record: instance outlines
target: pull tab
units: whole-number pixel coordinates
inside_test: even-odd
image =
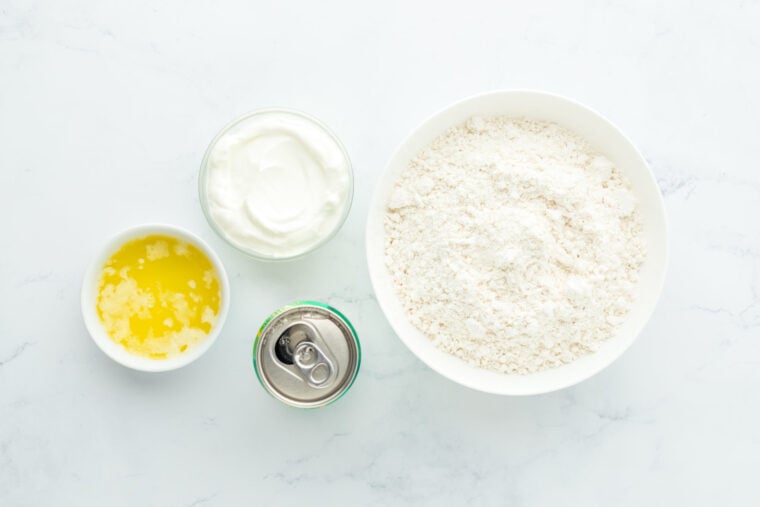
[[[334,379],[336,372],[333,362],[327,357],[317,344],[309,340],[305,341],[301,341],[296,347],[293,356],[295,366],[299,369],[303,377],[310,386],[317,388],[326,387]]]

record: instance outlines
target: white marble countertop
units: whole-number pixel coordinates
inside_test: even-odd
[[[6,0],[0,4],[0,444],[0,505],[318,505],[758,505],[757,478],[760,462],[760,178],[757,147],[760,130],[760,4],[753,2],[582,2],[535,5],[531,2],[322,2],[129,2]],[[671,229],[671,264],[661,303],[639,340],[618,362],[592,379],[561,392],[528,398],[503,398],[470,391],[435,374],[414,357],[394,335],[373,298],[365,264],[363,230],[372,186],[397,143],[425,116],[461,97],[497,88],[539,88],[574,97],[606,114],[636,142],[652,165],[664,193]],[[320,117],[342,137],[356,166],[356,196],[347,224],[334,240],[308,258],[286,265],[262,264],[244,258],[217,239],[202,217],[196,193],[197,170],[207,143],[223,124],[245,111],[271,105],[296,107]],[[234,298],[225,330],[214,348],[196,364],[169,374],[141,374],[118,366],[100,352],[86,334],[79,312],[79,283],[88,260],[108,235],[146,220],[167,222],[195,230],[219,252],[230,274]],[[355,322],[364,348],[363,368],[350,394],[325,410],[292,410],[269,397],[255,379],[250,358],[251,341],[264,316],[282,304],[305,297],[329,301]]]

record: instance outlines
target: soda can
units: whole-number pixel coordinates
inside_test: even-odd
[[[314,408],[324,406],[336,400],[349,390],[358,373],[361,359],[360,345],[356,332],[347,318],[337,310],[322,303],[311,301],[301,301],[278,309],[263,323],[254,342],[253,353],[254,369],[261,384],[272,396],[289,405],[301,408]]]

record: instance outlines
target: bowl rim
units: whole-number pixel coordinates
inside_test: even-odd
[[[365,249],[371,284],[379,306],[398,339],[420,360],[438,374],[455,383],[471,389],[487,393],[508,396],[528,396],[554,392],[576,385],[601,372],[619,359],[639,337],[651,318],[662,295],[670,259],[670,231],[663,196],[651,167],[636,145],[617,125],[595,109],[579,101],[557,93],[534,89],[516,88],[518,89],[496,89],[467,96],[438,109],[418,123],[397,145],[376,180],[373,193],[369,206],[365,231]],[[662,268],[658,274],[656,282],[656,295],[647,306],[646,314],[630,340],[615,354],[598,367],[590,368],[564,382],[557,382],[549,387],[541,386],[513,388],[488,384],[476,381],[463,375],[456,378],[440,364],[423,354],[419,354],[411,344],[412,338],[399,332],[399,327],[389,316],[389,303],[379,296],[379,270],[387,270],[382,261],[375,263],[372,251],[373,240],[371,223],[381,208],[379,201],[382,197],[380,183],[388,177],[391,166],[399,155],[421,130],[440,116],[467,103],[501,95],[531,95],[561,101],[583,110],[602,122],[623,140],[635,155],[638,165],[646,169],[646,176],[653,188],[657,191],[656,212],[661,220],[663,240],[662,249]],[[532,375],[511,375],[489,372],[502,377],[518,377],[525,379]],[[484,373],[490,370],[477,368],[450,354],[448,355]],[[581,360],[583,356],[576,361],[546,371],[557,370]],[[451,124],[444,128],[455,126]]]
[[[231,291],[226,271],[221,260],[213,249],[195,233],[180,227],[164,223],[144,223],[127,228],[107,238],[90,261],[84,275],[81,288],[80,301],[82,316],[89,335],[101,351],[112,360],[130,369],[146,372],[163,372],[179,369],[195,361],[205,354],[215,343],[221,332],[229,312]],[[164,359],[151,359],[131,353],[110,338],[103,327],[96,310],[97,286],[102,268],[107,259],[128,241],[148,236],[154,234],[165,235],[180,239],[196,246],[208,257],[217,273],[219,279],[221,295],[221,305],[212,329],[204,340],[185,354]]]
[[[337,235],[347,219],[353,204],[355,189],[355,179],[353,165],[348,152],[345,146],[335,132],[326,124],[316,117],[297,109],[285,107],[265,107],[252,110],[237,117],[225,124],[212,139],[208,145],[202,159],[198,176],[198,193],[200,205],[205,218],[209,225],[224,242],[233,248],[249,257],[260,261],[271,262],[283,262],[301,259],[324,245]],[[235,126],[255,116],[263,115],[272,113],[282,113],[300,117],[305,119],[324,131],[336,144],[342,152],[348,166],[349,182],[349,190],[342,214],[335,227],[318,242],[304,251],[294,255],[277,257],[262,254],[252,249],[248,249],[229,238],[210,213],[206,188],[209,159],[212,151],[219,139]]]

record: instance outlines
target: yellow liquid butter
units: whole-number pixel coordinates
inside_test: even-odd
[[[127,242],[105,262],[99,283],[97,311],[107,333],[113,340],[126,348],[130,353],[154,359],[162,359],[184,353],[205,339],[212,328],[220,308],[220,285],[216,270],[206,255],[193,245],[173,237],[162,235],[152,235]]]

